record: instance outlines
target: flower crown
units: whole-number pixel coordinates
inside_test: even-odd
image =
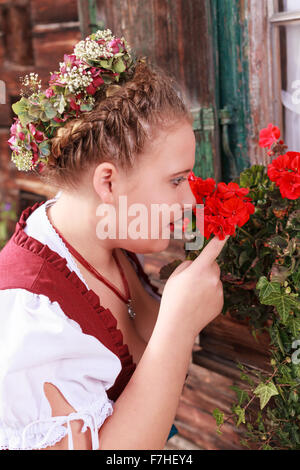
[[[131,49],[125,39],[113,36],[111,30],[99,30],[75,45],[73,54],[64,56],[64,62],[60,62],[60,71],[51,73],[48,89],[41,91],[42,86],[37,74],[31,73],[20,79],[26,90],[21,90],[22,99],[11,106],[17,117],[10,129],[11,137],[8,142],[13,153],[11,158],[19,170],[27,171],[37,168],[39,173],[47,163],[51,150],[51,139],[56,129],[64,125],[70,119],[79,117],[81,113],[92,111],[96,101],[95,96],[96,92],[106,85],[106,96],[112,96],[121,86],[116,84],[122,79],[127,80],[136,65],[136,58],[130,55]]]

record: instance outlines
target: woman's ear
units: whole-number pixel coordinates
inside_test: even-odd
[[[116,169],[114,165],[108,162],[104,162],[96,166],[93,177],[93,185],[96,192],[100,198],[103,203],[110,204],[115,204],[115,196],[113,192],[113,188],[116,177]]]

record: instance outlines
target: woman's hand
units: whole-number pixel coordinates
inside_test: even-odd
[[[175,327],[174,330],[181,334],[193,335],[194,338],[202,329],[219,315],[222,310],[224,302],[223,291],[223,287],[220,277],[220,269],[216,261],[229,236],[222,241],[215,237],[208,243],[197,258],[193,261],[186,260],[177,267],[167,281],[165,285],[162,297],[158,321],[166,324],[166,327]]]

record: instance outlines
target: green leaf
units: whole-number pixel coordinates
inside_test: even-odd
[[[278,329],[276,329],[276,339],[279,347],[283,355],[285,355],[285,351],[281,338],[280,333]]]
[[[224,422],[224,413],[222,412],[217,408],[213,410],[213,417],[215,418],[217,426],[219,426],[223,424]]]
[[[50,154],[50,149],[48,141],[45,141],[40,144],[39,143],[39,148],[41,152],[44,157],[48,157]]]
[[[239,388],[240,387],[234,386],[230,386],[231,389],[236,392],[238,400],[238,404],[241,405],[246,401],[249,400],[249,397],[246,391]]]
[[[238,416],[238,419],[236,424],[237,428],[241,423],[245,423],[245,409],[242,408],[238,405],[233,408],[233,412]]]
[[[12,108],[16,115],[17,114],[19,117],[19,114],[23,114],[27,112],[28,108],[28,101],[26,98],[22,97],[21,100],[20,100],[12,105]]]
[[[20,120],[23,127],[27,127],[25,126],[32,121],[32,119],[28,113],[29,112],[25,112],[23,113],[19,113],[19,115],[18,116]]]
[[[44,107],[45,113],[47,117],[49,120],[55,117],[57,113],[57,112],[53,106],[52,106],[50,102],[47,102]]]
[[[261,382],[258,386],[253,392],[255,395],[259,396],[260,400],[260,409],[262,410],[269,401],[271,397],[279,394],[277,389],[274,383],[272,381],[266,384],[262,383]]]
[[[126,66],[123,61],[122,58],[119,58],[115,63],[113,68],[116,73],[121,73],[125,71],[126,67]]]
[[[80,107],[81,111],[89,111],[93,109],[93,104],[91,103],[82,103],[84,104],[80,104]]]
[[[251,449],[251,448],[247,442],[246,440],[242,439],[240,440],[240,444],[250,449]]]
[[[0,224],[0,240],[6,240],[7,236],[7,228],[6,223],[5,221],[1,221]]]
[[[241,380],[243,380],[247,381],[250,385],[254,385],[254,381],[246,374],[242,372],[241,372],[240,376]]]
[[[289,326],[294,337],[297,337],[299,335],[300,329],[300,318],[290,318],[289,322]]]
[[[260,301],[263,305],[271,305],[275,306],[281,319],[283,324],[286,324],[289,318],[289,313],[294,309],[300,309],[300,303],[298,299],[281,291],[281,287],[280,283],[276,282],[268,282],[266,277],[261,277],[258,282],[256,286],[257,289],[260,289],[259,297]]]
[[[58,110],[61,115],[64,112],[66,104],[67,104],[65,100],[64,95],[61,95],[60,99],[59,104]]]
[[[266,299],[270,299],[270,296],[281,293],[281,287],[279,282],[269,282],[265,276],[264,276],[259,279],[259,280],[256,286],[257,289],[260,289],[260,299],[263,304],[265,300]]]

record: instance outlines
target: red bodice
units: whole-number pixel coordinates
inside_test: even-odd
[[[101,306],[99,297],[93,290],[89,290],[76,274],[67,267],[67,260],[51,249],[37,240],[27,235],[23,230],[26,225],[26,220],[32,212],[45,202],[41,202],[29,207],[23,211],[17,224],[13,235],[0,253],[0,289],[7,289],[22,288],[36,294],[47,296],[51,302],[57,301],[66,316],[78,323],[84,333],[95,337],[120,359],[122,368],[113,386],[107,390],[107,394],[110,399],[116,401],[129,381],[136,367],[127,345],[123,343],[123,334],[117,327],[117,321],[110,310]],[[151,287],[154,292],[158,294],[158,288],[151,284],[136,255],[126,249],[126,252],[132,259],[136,265],[138,273]]]

